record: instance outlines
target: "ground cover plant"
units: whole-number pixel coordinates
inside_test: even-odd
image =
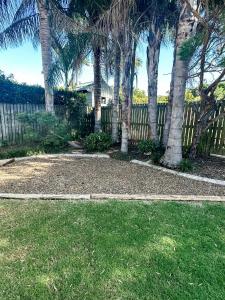
[[[225,292],[225,264],[224,260],[225,250],[225,207],[221,205],[197,205],[173,203],[155,203],[149,204],[138,202],[113,202],[97,203],[41,202],[29,201],[17,202],[1,200],[0,207],[0,299],[178,299],[223,299]]]

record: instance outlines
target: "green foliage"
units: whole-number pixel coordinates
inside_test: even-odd
[[[189,172],[193,170],[193,165],[191,161],[187,159],[183,159],[180,164],[179,167],[180,171],[185,172]]]
[[[193,37],[190,38],[183,43],[180,49],[180,50],[179,54],[181,59],[184,61],[191,59],[191,58],[196,50],[201,44],[202,42],[203,35],[202,33],[198,33]]]
[[[39,112],[32,114],[19,114],[18,119],[25,127],[25,140],[30,143],[37,143],[46,150],[48,151],[51,149],[58,149],[62,148],[66,146],[67,142],[71,137],[70,130],[69,126],[67,122],[62,120],[56,116],[52,114],[45,112]],[[39,127],[39,130],[36,128]]]
[[[160,143],[156,143],[150,140],[144,140],[139,142],[138,147],[139,151],[143,154],[148,154],[150,157],[152,161],[152,162],[158,164],[165,151],[164,147]]]
[[[1,70],[0,73],[0,91],[1,89],[0,98],[0,102],[9,103],[24,103],[43,104],[44,102],[44,90],[42,87],[38,86],[30,86],[24,83],[25,84],[18,84],[15,80],[13,76],[14,75],[6,76]]]
[[[200,97],[198,93],[197,89],[186,89],[185,94],[185,101],[189,102],[193,102],[201,100],[200,99]]]
[[[163,96],[159,95],[157,99],[157,103],[167,103],[168,101],[168,96]]]
[[[41,154],[44,152],[38,148],[34,147],[24,146],[26,147],[22,146],[24,147],[15,147],[17,148],[10,147],[12,148],[8,150],[6,149],[2,149],[0,152],[0,159],[4,159],[20,157],[24,157],[34,155]]]
[[[152,152],[155,148],[155,143],[151,140],[143,140],[138,143],[138,148],[141,153],[144,154]]]
[[[147,104],[148,102],[148,98],[144,90],[136,89],[135,88],[133,95],[133,103],[136,104]]]
[[[0,103],[9,103],[16,104],[18,103],[25,104],[29,103],[34,104],[45,104],[44,92],[44,88],[40,86],[30,85],[24,84],[26,83],[21,84],[17,83],[14,78],[13,74],[6,76],[0,69],[0,91],[1,89],[0,98]],[[78,104],[85,103],[86,97],[83,95],[73,91],[68,91],[61,89],[54,91],[54,103],[57,105],[65,105],[70,107]]]
[[[224,100],[225,98],[225,83],[219,83],[217,87],[214,94],[215,94],[216,101],[217,100]]]
[[[112,144],[111,136],[106,133],[102,132],[100,133],[92,133],[86,137],[84,142],[84,146],[87,152],[94,152],[98,151],[101,152],[109,149],[109,148]]]

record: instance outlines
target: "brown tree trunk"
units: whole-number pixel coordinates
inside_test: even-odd
[[[112,139],[113,143],[119,142],[118,141],[118,119],[119,99],[120,81],[120,77],[121,69],[120,71],[121,57],[121,51],[119,46],[117,46],[116,49],[115,57],[114,64],[115,62],[114,81],[114,93],[112,107]]]
[[[100,63],[101,57],[101,50],[99,46],[95,46],[93,50],[94,54],[94,93],[95,113],[95,132],[100,132],[101,130],[101,61]]]
[[[180,51],[183,44],[186,40],[192,36],[195,23],[195,20],[189,8],[184,1],[181,2],[182,6],[178,26],[178,31],[176,39],[176,52],[174,68],[174,80],[173,99],[171,119],[171,123],[170,128],[168,141],[165,153],[163,158],[161,162],[165,165],[171,168],[176,168],[180,163],[182,159],[182,133],[183,123],[184,103],[185,91],[186,83],[188,75],[188,68],[190,59],[182,60],[180,56]]]
[[[150,32],[148,37],[147,58],[147,63],[148,85],[148,113],[150,132],[150,139],[155,142],[158,142],[159,140],[157,124],[157,99],[158,77],[158,68],[159,62],[160,48],[162,37],[161,31],[156,22],[152,24],[151,32]]]
[[[197,155],[197,150],[201,137],[203,130],[201,122],[197,122],[196,127],[195,125],[195,130],[193,138],[191,147],[189,157],[191,159],[195,159]]]
[[[128,126],[129,128],[128,119],[129,108],[130,98],[130,79],[131,75],[132,55],[132,40],[128,33],[124,38],[123,44],[122,55],[122,92],[123,96],[122,111],[122,131],[121,152],[124,153],[128,153],[128,130],[129,132]]]
[[[54,112],[54,95],[52,86],[49,83],[49,74],[51,70],[52,62],[51,36],[50,24],[49,19],[49,13],[47,7],[46,0],[38,0],[37,2],[39,14],[40,26],[39,32],[40,38],[41,47],[42,59],[42,63],[44,79],[45,97],[45,101],[46,111],[52,113]]]

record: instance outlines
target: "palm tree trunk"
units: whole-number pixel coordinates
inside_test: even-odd
[[[130,81],[131,76],[132,54],[132,45],[131,38],[127,33],[127,35],[124,39],[122,53],[122,92],[123,96],[122,111],[122,131],[121,152],[124,153],[128,153],[128,140],[129,126],[128,119],[130,100],[130,87],[131,79]]]
[[[170,85],[170,90],[167,107],[166,108],[166,113],[165,122],[163,130],[163,145],[166,149],[167,145],[169,136],[170,127],[171,123],[172,107],[173,97],[174,85],[175,67],[176,50],[176,46],[175,45],[174,52],[174,56],[173,63],[171,80]]]
[[[134,39],[132,47],[132,62],[131,67],[130,84],[130,98],[128,110],[128,138],[130,141],[131,137],[131,124],[132,112],[133,96],[134,86],[135,68],[136,53],[137,45],[137,41],[138,40]]]
[[[94,54],[94,92],[95,112],[95,132],[100,132],[101,130],[101,61],[101,50],[99,46],[95,46],[93,50]]]
[[[191,37],[194,32],[195,21],[189,8],[186,3],[182,1],[182,6],[178,26],[178,30],[176,40],[176,53],[174,65],[174,79],[173,94],[172,107],[171,122],[168,141],[166,149],[164,156],[161,161],[161,163],[171,168],[176,168],[180,163],[182,159],[182,133],[183,123],[184,103],[185,91],[186,83],[188,75],[188,68],[190,59],[182,60],[180,56],[180,51],[183,44],[187,39]]]
[[[52,86],[49,83],[49,74],[51,70],[52,62],[51,36],[50,24],[49,19],[49,15],[46,2],[45,0],[38,0],[37,2],[39,14],[40,23],[40,27],[39,31],[41,47],[42,59],[43,73],[44,77],[45,97],[45,101],[46,111],[52,113],[54,112],[54,95]]]
[[[118,141],[118,111],[119,99],[120,81],[120,73],[121,55],[121,51],[119,46],[116,47],[115,60],[115,64],[114,83],[114,93],[112,107],[112,139],[113,143],[119,142]]]
[[[150,132],[150,137],[152,141],[157,142],[159,141],[158,131],[157,124],[157,99],[158,77],[158,68],[159,62],[160,48],[162,37],[161,31],[159,27],[156,22],[152,24],[151,32],[149,34],[148,38],[147,59],[147,63],[148,85],[148,113]]]

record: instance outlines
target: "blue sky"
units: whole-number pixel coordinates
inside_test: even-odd
[[[0,69],[4,71],[7,74],[14,73],[15,79],[19,82],[25,82],[28,84],[36,84],[43,85],[43,81],[41,61],[41,55],[40,48],[34,49],[31,43],[25,43],[24,45],[17,48],[10,48],[6,50],[0,50]],[[159,74],[158,95],[165,95],[169,89],[170,83],[170,75],[172,66],[173,54],[173,49],[168,46],[163,46],[161,50],[159,70]],[[142,66],[138,72],[138,87],[143,90],[147,91],[147,85],[146,62],[146,45],[143,44],[138,50],[138,55],[142,60]],[[79,79],[80,82],[85,82],[93,80],[93,76],[92,67],[85,67]],[[113,81],[112,79],[109,82],[111,85]]]

